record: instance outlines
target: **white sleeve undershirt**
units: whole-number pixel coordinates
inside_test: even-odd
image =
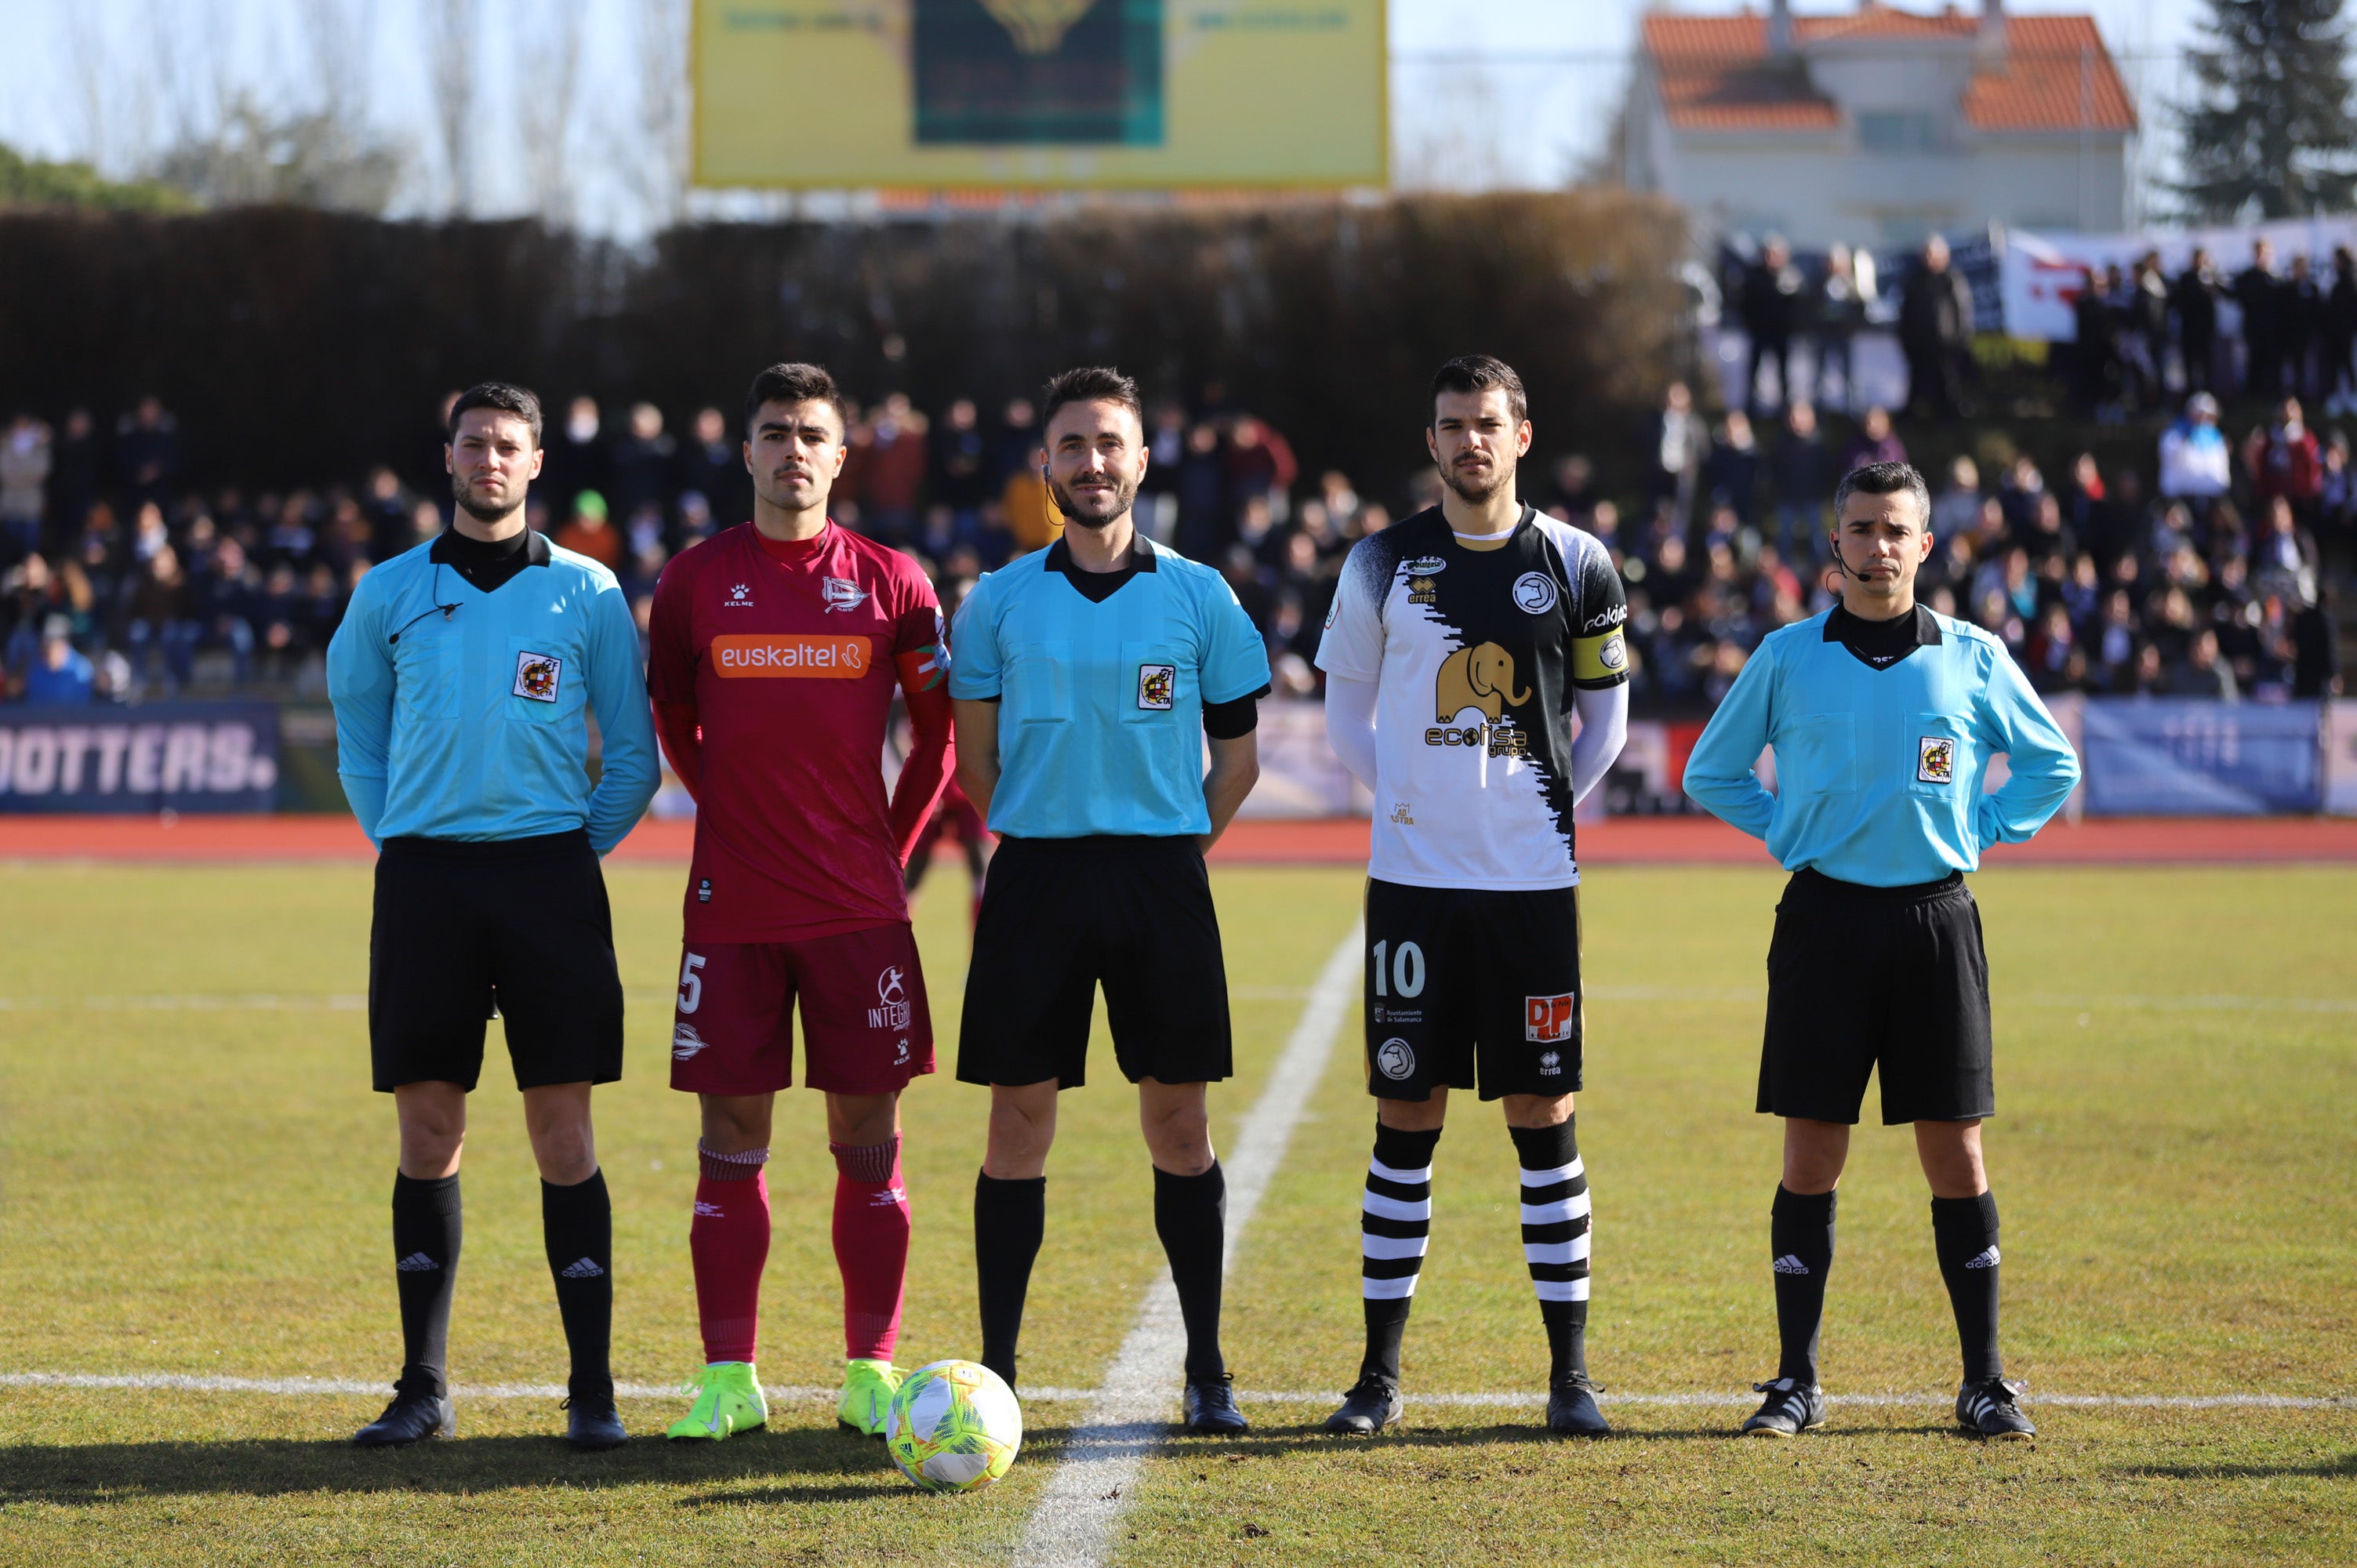
[[[1372,793],[1376,790],[1377,768],[1374,721],[1379,682],[1329,672],[1325,703],[1326,728],[1332,749],[1350,773]]]

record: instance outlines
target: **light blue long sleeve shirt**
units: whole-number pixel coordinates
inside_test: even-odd
[[[420,546],[372,568],[362,579],[328,651],[328,689],[337,721],[339,776],[364,832],[377,844],[395,836],[490,842],[586,829],[597,854],[609,852],[641,817],[660,779],[637,628],[614,574],[587,557],[548,545],[545,564],[535,561],[487,595]],[[587,771],[587,714],[595,711],[602,739],[602,772],[593,790]]]
[[[1872,668],[1840,640],[1828,640],[1825,615],[1781,629],[1763,639],[1698,740],[1684,769],[1684,792],[1712,813],[1765,843],[1781,865],[1867,886],[1908,886],[1975,869],[1986,844],[2027,841],[2060,809],[2080,779],[2080,765],[2066,738],[1998,640],[1976,627],[1922,610],[1923,642],[1884,669]],[[1982,793],[1989,758],[2006,753],[2011,776],[1998,790]],[[1764,747],[1773,747],[1777,789],[1770,794],[1752,770]]]

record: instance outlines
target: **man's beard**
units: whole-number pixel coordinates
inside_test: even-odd
[[[493,507],[486,503],[479,503],[469,498],[473,486],[464,481],[454,483],[454,498],[457,507],[478,521],[486,523],[497,522],[510,516],[517,508],[512,502]]]
[[[1075,504],[1073,498],[1064,488],[1051,478],[1048,482],[1051,497],[1066,522],[1095,530],[1107,528],[1113,521],[1129,512],[1133,508],[1138,487],[1135,482],[1117,483],[1114,496],[1116,504],[1105,516],[1099,518],[1084,515]]]
[[[1466,478],[1452,465],[1439,469],[1443,484],[1463,500],[1475,505],[1486,504],[1512,482],[1515,472],[1512,466],[1493,466],[1489,481],[1486,486]]]

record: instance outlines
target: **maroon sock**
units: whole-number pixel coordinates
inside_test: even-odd
[[[706,1155],[697,1189],[690,1239],[702,1336],[706,1362],[754,1361],[757,1348],[759,1288],[770,1240],[770,1206],[765,1176],[758,1161]]]
[[[833,1222],[833,1241],[844,1287],[844,1314],[846,1358],[889,1360],[896,1347],[900,1323],[910,1226],[910,1208],[899,1168],[900,1140],[897,1136],[888,1143],[866,1146],[830,1145],[839,1168]]]

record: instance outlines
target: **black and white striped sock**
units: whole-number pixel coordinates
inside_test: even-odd
[[[1361,1226],[1362,1291],[1367,1342],[1361,1375],[1399,1382],[1402,1337],[1430,1235],[1432,1163],[1441,1130],[1413,1132],[1383,1126],[1379,1121],[1362,1201]]]
[[[1525,1257],[1549,1340],[1552,1384],[1587,1376],[1584,1339],[1589,1294],[1591,1211],[1587,1180],[1577,1144],[1574,1118],[1553,1127],[1509,1129],[1518,1153],[1521,1215]]]

